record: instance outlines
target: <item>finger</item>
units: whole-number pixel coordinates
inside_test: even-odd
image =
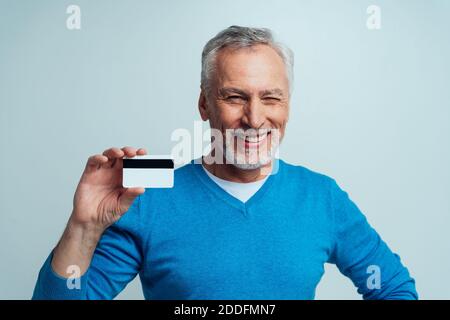
[[[103,167],[108,168],[118,167],[120,166],[116,165],[118,162],[122,161],[122,157],[125,155],[123,151],[121,149],[113,147],[108,149],[103,152],[103,155],[108,157],[109,159],[108,163]],[[120,161],[117,160],[121,159],[120,160]]]
[[[140,155],[146,155],[147,153],[146,149],[142,148],[140,148],[137,150],[137,154]]]
[[[107,157],[103,155],[97,154],[89,157],[87,162],[86,167],[90,169],[96,169],[100,168],[102,164],[106,163],[108,161],[108,157]]]
[[[145,188],[141,187],[135,187],[131,188],[126,188],[124,194],[135,196],[139,195],[145,192]]]
[[[136,154],[136,150],[137,152],[136,148],[130,147],[131,146],[126,146],[121,149],[125,154],[128,157],[134,157]]]
[[[113,148],[108,149],[103,152],[103,155],[108,157],[110,160],[118,158],[122,158],[124,156],[124,152],[120,149],[115,147],[111,147]]]
[[[133,188],[126,188],[124,192],[121,194],[120,199],[120,205],[124,210],[128,210],[129,207],[133,202],[136,197],[145,192],[145,188],[140,187],[137,187]]]

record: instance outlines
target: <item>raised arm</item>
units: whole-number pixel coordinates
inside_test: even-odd
[[[114,225],[128,211],[130,215],[138,214],[139,202],[138,196],[144,192],[145,188],[122,188],[122,158],[126,156],[130,157],[147,154],[145,150],[128,147],[106,149],[102,155],[94,155],[89,158],[76,190],[73,202],[73,210],[66,228],[59,242],[48,258],[40,272],[33,296],[36,299],[58,299],[113,298],[136,274],[140,264],[138,245],[134,237],[136,225],[127,223],[127,218]],[[66,279],[78,274],[80,288],[76,285],[71,285]],[[87,286],[91,285],[91,292]],[[124,272],[119,272],[121,267]]]

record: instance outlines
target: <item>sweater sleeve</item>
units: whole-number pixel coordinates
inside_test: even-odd
[[[331,189],[331,195],[334,214],[334,232],[335,244],[330,257],[330,262],[336,264],[341,273],[350,278],[365,300],[379,299],[388,300],[386,299],[410,300],[419,299],[415,286],[415,280],[411,278],[406,267],[402,265],[400,258],[397,254],[393,253],[375,230],[369,224],[366,218],[345,191],[341,190],[333,179]]]
[[[139,218],[138,220],[140,201],[140,196],[138,196],[127,211],[120,220],[106,230],[102,236],[96,248],[90,265],[88,269],[81,277],[74,279],[67,279],[57,274],[52,268],[51,263],[53,256],[53,251],[47,258],[39,273],[32,298],[38,300],[68,300],[72,299],[76,300],[95,299],[112,299],[123,290],[128,283],[135,278],[140,269],[142,261],[142,252],[141,245],[138,238],[139,228]],[[74,285],[77,280],[79,285]]]

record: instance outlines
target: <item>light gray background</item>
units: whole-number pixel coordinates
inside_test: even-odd
[[[295,83],[287,134],[282,151],[284,159],[334,177],[358,205],[393,250],[398,252],[416,280],[420,298],[450,298],[450,242],[449,151],[450,121],[449,60],[450,0],[328,1],[86,1],[0,0],[0,60],[1,164],[0,195],[0,299],[27,299],[31,297],[38,271],[62,232],[71,210],[73,193],[88,156],[111,146],[143,146],[156,155],[169,152],[175,143],[170,140],[170,133],[177,128],[193,129],[193,120],[199,120],[196,104],[199,91],[200,55],[204,43],[220,30],[233,24],[270,27],[296,52]],[[360,299],[353,285],[332,266],[328,266],[317,292],[317,299]],[[66,27],[66,9],[69,4],[79,4],[82,14],[82,30],[69,32]],[[380,5],[382,12],[382,30],[371,31],[366,28],[366,8],[372,4]],[[118,298],[143,298],[137,278]]]

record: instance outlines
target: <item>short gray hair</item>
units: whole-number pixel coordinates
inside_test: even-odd
[[[254,28],[237,26],[233,25],[221,31],[214,37],[208,41],[203,50],[202,55],[201,88],[207,92],[209,91],[210,87],[211,74],[215,71],[215,62],[218,52],[222,49],[229,47],[237,49],[251,47],[260,44],[264,44],[269,46],[275,50],[280,56],[285,64],[289,87],[289,94],[292,92],[294,56],[292,51],[285,45],[275,40],[271,30],[267,28]]]

